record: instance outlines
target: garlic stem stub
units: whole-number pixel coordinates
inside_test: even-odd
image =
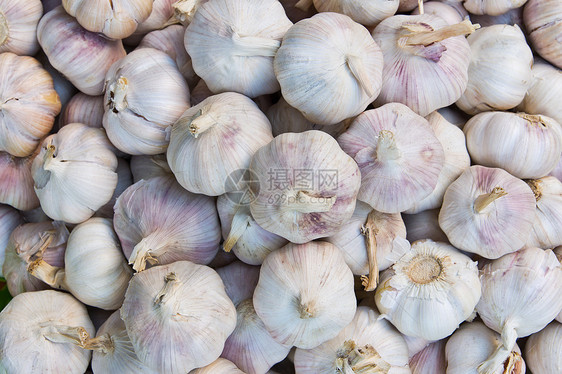
[[[461,2],[451,1],[429,1],[423,3],[423,14],[427,14],[434,15],[438,16],[444,19],[449,25],[453,25],[461,22],[468,17],[468,13],[464,7],[463,7]],[[412,11],[411,15],[417,15],[421,14],[419,7]],[[480,23],[471,19],[471,21],[479,24]]]

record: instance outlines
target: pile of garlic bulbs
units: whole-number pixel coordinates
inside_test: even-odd
[[[0,373],[187,374],[374,374],[562,374],[562,115],[562,2],[553,0],[358,0],[0,0],[0,286],[12,296],[0,313]]]

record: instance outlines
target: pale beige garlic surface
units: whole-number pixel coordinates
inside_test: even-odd
[[[560,22],[560,16],[562,12],[562,3],[557,0],[529,0],[524,8],[523,15],[523,19],[526,26],[531,44],[536,52],[542,57],[562,70],[562,22]]]
[[[481,295],[477,264],[452,246],[444,243],[434,242],[428,239],[414,242],[409,252],[390,268],[383,272],[375,296],[376,305],[380,312],[404,335],[432,340],[442,339],[450,335],[464,321],[471,316]]]
[[[23,218],[17,210],[10,206],[4,204],[0,204],[0,276],[3,277],[2,272],[2,266],[4,262],[6,250],[7,246],[9,242],[10,235],[14,229],[18,226],[23,223]]]
[[[0,79],[2,83],[0,87],[0,111],[2,115],[0,121],[0,151],[5,151],[17,157],[29,156],[37,147],[42,138],[47,135],[53,126],[54,120],[61,110],[61,103],[58,95],[54,88],[52,78],[36,59],[28,56],[19,56],[10,52],[0,53]]]
[[[116,201],[113,223],[125,255],[136,271],[141,271],[152,265],[171,263],[175,261],[189,260],[195,263],[206,264],[210,262],[217,252],[221,236],[219,220],[213,199],[203,195],[195,195],[183,189],[172,176],[163,176],[140,181],[132,185],[123,192]]]
[[[439,208],[435,209],[427,210],[414,214],[402,214],[402,218],[406,227],[407,236],[406,237],[408,241],[413,242],[422,239],[430,239],[434,241],[445,242],[449,241],[447,237],[440,227],[438,222]]]
[[[533,60],[531,49],[527,44],[524,35],[518,26],[502,25],[492,25],[476,31],[467,38],[471,51],[470,64],[468,68],[468,86],[456,103],[459,108],[465,112],[473,115],[484,111],[497,110],[505,110],[516,107],[523,99],[532,82],[532,73],[531,69]]]
[[[195,14],[185,33],[185,48],[191,57],[194,71],[204,80],[212,92],[218,93],[230,91],[238,92],[252,98],[257,96],[276,92],[280,89],[273,70],[273,59],[286,32],[292,25],[279,2],[275,0],[211,0],[201,5]]]
[[[127,188],[133,184],[133,179],[129,164],[129,161],[123,158],[118,158],[118,163],[116,171],[118,178],[117,185],[111,198],[107,203],[96,211],[95,216],[105,218],[111,219],[114,214],[114,207],[117,199]]]
[[[399,0],[375,0],[377,1],[363,0],[356,1],[352,0],[314,0],[313,3],[315,8],[320,12],[331,12],[340,13],[348,16],[357,22],[367,27],[371,27],[374,26],[384,19],[394,15],[399,7]]]
[[[96,211],[111,199],[118,181],[116,170],[118,163],[110,143],[102,129],[92,128],[80,123],[74,123],[64,127],[56,134],[48,136],[43,142],[39,153],[32,163],[32,173],[34,181],[34,189],[39,199],[42,209],[50,218],[71,223],[80,223],[92,216]]]
[[[12,52],[18,55],[25,55],[30,56],[36,53],[39,48],[36,35],[38,22],[43,14],[43,7],[40,0],[29,0],[24,2],[16,0],[4,0],[0,5],[0,53],[7,52]]]
[[[104,98],[104,109],[103,126],[107,132],[108,137],[119,150],[132,155],[149,155],[162,153],[166,151],[168,145],[167,134],[167,128],[175,122],[189,106],[189,89],[174,60],[167,53],[151,48],[141,48],[130,53],[124,58],[112,65],[105,78],[106,91]]]
[[[146,155],[132,156],[130,160],[130,167],[133,178],[134,184],[142,179],[149,179],[153,177],[164,176],[172,176],[173,174],[168,165],[165,154],[159,154],[150,156]]]
[[[53,85],[55,90],[59,96],[61,104],[63,110],[72,97],[79,91],[63,74],[53,67],[45,53],[41,49],[34,57],[41,63],[43,67],[50,75],[53,81]],[[55,132],[53,127],[52,132]]]
[[[178,22],[173,18],[174,14],[174,10],[173,5],[177,0],[153,0],[152,5],[152,10],[148,18],[138,24],[136,30],[128,38],[124,40],[124,43],[128,45],[137,45],[145,35],[153,31],[164,29],[167,26]]]
[[[562,324],[557,322],[552,322],[542,330],[530,336],[527,341],[525,347],[525,358],[533,374],[548,374],[561,372],[562,368],[562,346],[560,342],[562,339]]]
[[[274,59],[275,75],[280,84],[283,97],[292,106],[299,110],[311,122],[322,125],[332,125],[359,114],[378,96],[381,88],[383,57],[381,50],[364,27],[345,15],[334,13],[320,13],[298,22],[288,30]]]
[[[486,326],[501,334],[501,343],[489,358],[478,367],[478,374],[494,374],[497,367],[502,366],[505,360],[510,354],[518,337],[524,337],[537,332],[541,330],[556,317],[562,308],[562,299],[559,292],[562,287],[562,267],[552,250],[544,250],[537,248],[528,248],[502,257],[489,263],[483,267],[480,277],[482,285],[482,296],[476,308],[479,315]]]
[[[431,194],[436,185],[445,160],[443,148],[427,120],[419,116],[405,105],[398,103],[390,103],[376,109],[366,111],[357,117],[346,131],[337,139],[342,149],[356,161],[361,171],[361,187],[357,198],[367,203],[380,212],[391,213],[398,213],[411,208],[417,203]]]
[[[468,13],[464,7],[463,7],[461,2],[451,1],[430,1],[423,3],[423,14],[427,14],[434,15],[438,16],[444,19],[449,25],[453,25],[459,23],[468,18]],[[412,11],[411,15],[417,15],[421,14],[419,7]],[[471,19],[472,22],[477,22]]]
[[[335,337],[347,325],[352,321],[356,310],[356,301],[353,289],[353,274],[345,262],[340,250],[332,244],[323,242],[311,242],[299,245],[290,243],[285,247],[270,254],[261,266],[259,281],[253,296],[253,303],[256,312],[273,338],[280,343],[306,349],[314,348],[320,344]]]
[[[522,7],[528,0],[464,0],[463,5],[470,13],[480,15],[484,14],[486,15],[497,16],[505,13],[510,10]]]
[[[157,266],[135,275],[130,282],[120,314],[137,355],[143,363],[159,373],[184,374],[190,370],[208,365],[218,358],[223,348],[225,340],[234,330],[236,323],[236,311],[234,305],[225,292],[223,281],[213,269],[187,261],[177,261],[172,264]]]
[[[104,90],[104,80],[107,72],[114,62],[126,56],[121,40],[110,40],[98,34],[86,30],[71,16],[67,14],[63,8],[59,6],[43,16],[39,23],[37,33],[39,43],[53,67],[59,71],[82,92],[89,95],[101,95]]]
[[[421,116],[426,116],[433,111],[456,102],[461,96],[467,85],[468,79],[468,66],[470,59],[470,49],[464,35],[473,32],[476,28],[467,20],[454,25],[448,25],[444,19],[434,15],[425,14],[423,15],[399,15],[387,18],[378,25],[372,33],[375,42],[381,47],[384,57],[383,81],[381,93],[375,102],[378,106],[392,102],[398,102],[406,105]]]
[[[111,39],[122,39],[132,34],[137,28],[138,24],[147,19],[151,13],[154,0],[80,0],[62,0],[62,4],[67,13],[76,18],[79,24],[87,30],[96,33],[101,33]]]
[[[527,239],[525,247],[537,247],[545,249],[558,247],[562,245],[562,182],[556,178],[551,176],[538,179],[526,181],[535,194],[536,204],[536,215],[532,230],[530,235]]]
[[[439,216],[439,224],[451,243],[459,249],[491,259],[496,259],[508,253],[514,252],[523,247],[531,231],[535,218],[535,198],[531,189],[526,183],[510,174],[502,169],[475,165],[467,169],[450,185],[445,194]]]
[[[517,109],[530,114],[541,114],[552,118],[561,125],[562,123],[562,114],[560,111],[560,99],[562,96],[562,70],[561,70],[542,60],[535,58],[532,70],[533,77],[532,82],[523,100],[519,105]]]
[[[466,124],[463,129],[466,136],[466,143],[472,162],[484,166],[501,168],[519,178],[540,178],[552,171],[559,161],[562,150],[562,126],[551,118],[541,115],[530,115],[522,112],[518,113],[504,112],[484,112],[473,116]]]
[[[208,365],[204,367],[193,370],[188,374],[246,374],[238,368],[235,364],[228,360],[223,358],[219,358]]]
[[[288,133],[279,135],[271,142],[257,151],[252,158],[250,168],[253,178],[250,184],[250,192],[254,197],[250,204],[251,215],[262,228],[285,238],[294,243],[305,243],[311,240],[335,234],[340,228],[353,214],[360,185],[360,172],[355,161],[342,150],[334,138],[322,131],[311,130],[301,133]]]
[[[273,138],[269,121],[252,100],[240,93],[229,92],[211,96],[199,104],[185,111],[171,128],[170,143],[167,152],[167,157],[170,167],[179,183],[186,189],[194,193],[216,196],[233,191],[240,191],[246,188],[245,178],[239,179],[250,164],[250,159],[259,148],[269,143]]]
[[[67,293],[51,290],[46,291],[28,292],[16,296],[0,313],[0,331],[3,338],[0,344],[0,348],[3,353],[0,359],[0,367],[7,373],[26,373],[30,374],[53,373],[81,374],[85,372],[90,362],[91,353],[73,344],[78,337],[75,331],[77,327],[81,327],[89,334],[94,335],[94,328],[84,305]]]
[[[445,355],[445,347],[446,339],[443,339],[428,345],[422,350],[409,359],[409,364],[412,374],[431,374],[444,373],[447,367],[447,363]]]
[[[32,163],[39,151],[39,146],[31,156],[25,157],[15,157],[6,152],[0,152],[0,203],[7,204],[19,210],[25,211],[34,209],[40,206],[39,200],[33,188],[34,183],[31,170]]]
[[[58,120],[58,128],[62,127],[70,123],[83,123],[90,127],[101,128],[104,114],[104,98],[102,95],[94,96],[87,95],[80,92],[73,96],[65,107]]]

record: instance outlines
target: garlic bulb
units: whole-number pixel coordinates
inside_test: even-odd
[[[526,247],[537,247],[545,249],[557,247],[562,245],[562,182],[554,177],[542,177],[544,178],[526,181],[534,192],[536,201],[536,216],[531,233],[526,242]]]
[[[164,52],[151,48],[141,48],[130,53],[124,58],[112,65],[107,74],[105,80],[106,90],[104,98],[105,112],[103,119],[103,125],[111,142],[120,150],[126,153],[134,155],[146,154],[151,155],[165,152],[168,144],[166,137],[166,128],[174,123],[189,106],[189,89],[174,60]]]
[[[389,322],[379,318],[379,314],[373,309],[362,306],[357,308],[357,310],[353,319],[336,337],[311,349],[297,349],[295,355],[295,368],[297,373],[302,374],[331,373],[403,373],[407,374],[411,373],[408,364],[408,349],[402,336]]]
[[[155,155],[147,156],[143,155],[130,157],[130,167],[134,183],[138,182],[142,179],[149,179],[153,177],[164,176],[172,176],[173,174],[168,165],[165,154]]]
[[[485,112],[473,116],[466,124],[463,129],[466,136],[466,143],[472,162],[489,167],[499,167],[519,178],[539,178],[548,174],[558,163],[562,149],[562,126],[554,120],[548,117],[540,115],[530,115],[525,113],[495,112]]]
[[[435,374],[442,373],[444,374],[447,367],[447,363],[445,355],[445,339],[430,344],[411,358],[409,361],[409,365],[411,369],[411,374]]]
[[[172,264],[157,266],[135,275],[130,282],[121,311],[121,315],[136,353],[141,361],[158,373],[183,374],[195,368],[202,367],[211,363],[219,357],[226,339],[234,330],[236,322],[236,309],[224,291],[224,285],[216,272],[207,266],[194,264],[188,261],[177,261]]]
[[[394,15],[399,7],[399,0],[379,0],[375,1],[363,0],[359,1],[347,0],[314,0],[313,3],[315,8],[320,12],[331,12],[340,13],[348,16],[356,22],[361,24],[367,27],[374,26],[384,19]]]
[[[562,71],[559,69],[543,61],[536,58],[533,65],[532,70],[533,78],[530,86],[523,100],[517,108],[525,113],[534,114],[541,114],[552,118],[561,125],[562,121],[562,115],[559,110],[560,108],[559,102],[562,95]]]
[[[559,180],[562,181],[562,154],[557,165],[549,174],[550,175],[555,177]]]
[[[487,326],[497,332],[501,333],[501,343],[490,357],[478,367],[478,374],[493,374],[497,367],[501,366],[512,350],[518,337],[524,337],[541,330],[556,317],[562,308],[562,299],[559,292],[562,287],[562,266],[552,251],[535,248],[527,248],[511,254],[506,255],[485,265],[481,272],[482,296],[476,308],[479,315]]]
[[[435,341],[433,341],[418,337],[414,337],[403,335],[405,341],[407,346],[410,360],[417,354],[422,351]],[[374,298],[373,299],[374,308],[376,308],[376,304],[374,304]]]
[[[112,151],[112,147],[102,129],[92,128],[80,123],[74,123],[64,127],[56,134],[48,136],[43,142],[39,153],[32,163],[32,173],[35,184],[34,189],[41,203],[41,207],[50,218],[57,220],[62,220],[69,223],[80,223],[92,216],[94,212],[110,200],[117,184],[117,159]]]
[[[246,186],[245,180],[232,180],[239,178],[244,169],[248,168],[252,156],[258,149],[267,144],[273,139],[270,123],[265,115],[252,100],[245,96],[234,92],[228,92],[209,97],[199,104],[185,111],[172,127],[167,155],[169,165],[179,183],[190,192],[213,196],[217,196],[227,192],[243,190]]]
[[[497,16],[505,13],[510,10],[522,7],[528,0],[464,0],[463,5],[470,13],[480,15],[484,14],[493,16]]]
[[[533,374],[544,374],[557,373],[562,371],[562,346],[560,342],[562,338],[562,323],[553,322],[541,331],[530,336],[527,341],[525,347],[525,358]]]
[[[40,0],[30,0],[23,2],[16,0],[4,0],[0,6],[0,53],[11,52],[20,55],[25,55],[30,56],[35,54],[39,48],[36,35],[38,22],[43,14],[43,7]]]
[[[79,24],[87,30],[96,33],[102,33],[110,39],[122,39],[132,34],[140,23],[147,19],[151,13],[154,0],[112,0],[108,2],[104,0],[91,1],[81,0],[62,0],[62,4],[67,13],[76,18]]]
[[[33,179],[31,169],[32,164],[39,151],[39,146],[31,156],[19,158],[13,156],[6,152],[0,152],[0,203],[7,204],[19,210],[30,210],[39,207],[39,200],[33,188]]]
[[[293,345],[299,348],[310,349],[336,336],[352,320],[356,310],[356,301],[353,289],[353,275],[347,266],[339,249],[330,243],[322,242],[312,242],[300,245],[291,243],[279,250],[273,252],[266,258],[261,267],[259,280],[253,296],[253,303],[256,312],[273,338],[284,345]]]
[[[453,25],[461,22],[468,17],[468,13],[463,6],[461,2],[430,1],[423,3],[423,14],[428,14],[438,16],[444,19],[448,25]],[[411,15],[420,15],[420,8],[418,7],[412,11]],[[476,22],[472,18],[471,21]]]
[[[141,40],[146,34],[156,30],[160,30],[173,23],[178,21],[173,20],[174,10],[173,5],[177,0],[154,0],[152,4],[152,10],[148,18],[138,24],[136,30],[123,42],[128,45],[138,45]]]
[[[422,239],[430,239],[437,242],[447,242],[449,241],[447,237],[440,227],[438,221],[439,209],[430,209],[432,210],[427,210],[414,214],[402,214],[402,218],[406,227],[407,234],[406,238],[410,243]]]
[[[46,291],[28,292],[19,295],[12,299],[0,314],[0,333],[3,337],[0,341],[0,349],[3,353],[0,357],[0,367],[7,373],[26,373],[31,374],[56,373],[81,374],[85,372],[88,366],[91,356],[90,352],[82,349],[73,343],[81,337],[76,332],[78,326],[90,334],[94,334],[94,329],[84,306],[69,294],[51,290]]]
[[[222,358],[218,358],[218,359],[208,365],[204,367],[193,370],[188,374],[246,374],[238,368],[235,364],[226,359]]]
[[[141,180],[128,188],[117,198],[113,223],[122,245],[123,252],[136,271],[142,271],[148,266],[186,260],[201,264],[210,263],[217,251],[221,236],[219,220],[213,199],[203,195],[195,195],[185,190],[171,177],[156,177],[148,180]]]
[[[50,75],[53,81],[53,85],[55,90],[59,96],[61,104],[63,110],[74,95],[79,92],[76,88],[66,77],[53,67],[45,53],[41,49],[34,57],[41,63],[43,67]],[[59,128],[53,127],[52,132],[54,132]]]
[[[376,305],[380,312],[403,334],[414,337],[420,337],[430,340],[438,340],[448,336],[465,320],[471,316],[481,294],[477,263],[450,245],[429,240],[413,242],[411,250],[389,269],[383,272],[375,296]]]
[[[90,127],[100,128],[102,127],[102,123],[104,111],[103,96],[91,96],[80,92],[72,97],[59,117],[59,129],[64,126],[70,123],[83,123]]]
[[[7,205],[0,204],[0,277],[4,277],[2,271],[2,266],[4,262],[6,248],[9,242],[10,235],[14,229],[18,226],[23,223],[23,219],[17,210]]]
[[[133,184],[133,180],[128,160],[121,158],[117,158],[118,163],[116,171],[118,178],[117,185],[111,198],[107,203],[96,211],[95,216],[99,217],[108,218],[112,219],[114,212],[114,206],[117,199],[129,186]]]
[[[120,40],[111,40],[83,29],[74,18],[66,13],[61,5],[43,16],[38,26],[37,35],[39,43],[53,66],[62,73],[83,93],[94,96],[102,94],[104,90],[104,80],[106,73],[114,62],[124,57],[126,53]]]
[[[463,35],[472,33],[476,27],[467,20],[454,25],[448,25],[444,19],[434,15],[425,14],[423,15],[399,15],[387,18],[376,27],[372,34],[375,41],[380,46],[384,56],[383,80],[381,93],[375,102],[378,106],[392,102],[398,102],[406,105],[419,115],[426,116],[433,111],[456,102],[461,96],[466,87],[468,80],[467,74],[470,52],[469,46]]]
[[[478,254],[486,258],[495,259],[522,248],[528,237],[535,219],[535,200],[534,195],[529,186],[521,180],[514,177],[502,169],[485,167],[476,165],[465,170],[449,187],[445,193],[442,206],[439,215],[439,225],[454,246],[465,251]]]
[[[322,125],[331,125],[360,114],[380,93],[383,58],[380,48],[373,40],[365,28],[347,16],[335,13],[319,13],[310,18],[300,21],[288,30],[274,59],[275,76],[279,82],[282,94],[287,103],[297,109],[311,122]]]
[[[492,25],[478,30],[467,38],[472,55],[468,69],[468,86],[456,104],[462,111],[473,115],[483,111],[498,110],[506,110],[517,106],[523,99],[532,81],[532,66],[533,58],[531,50],[527,44],[524,35],[518,26],[502,25]]]
[[[2,135],[0,139],[0,151],[5,151],[17,157],[29,156],[37,147],[41,139],[48,134],[52,127],[56,116],[61,111],[61,103],[58,95],[53,86],[53,81],[48,72],[44,70],[39,62],[30,56],[18,56],[10,52],[0,53],[0,76],[3,83],[0,89],[1,111],[0,127],[2,128]],[[0,13],[0,25],[1,23],[1,11]]]
[[[283,237],[294,243],[305,243],[311,240],[335,234],[352,215],[356,204],[356,198],[360,185],[360,171],[353,159],[343,152],[336,141],[329,135],[320,131],[313,130],[300,133],[288,133],[279,135],[271,142],[257,151],[252,158],[250,168],[252,175],[250,186],[250,194],[253,198],[250,204],[251,214],[259,226],[268,231]]]
[[[556,0],[529,0],[524,8],[523,15],[523,19],[526,26],[531,44],[536,52],[543,58],[562,70],[562,44],[560,39],[560,35],[562,31],[562,24],[559,22],[562,9],[562,4]]]
[[[434,190],[444,163],[444,154],[443,147],[426,120],[415,113],[405,105],[398,103],[390,103],[376,109],[366,111],[357,117],[346,131],[337,140],[345,152],[354,158],[361,171],[361,187],[357,198],[367,203],[377,210],[386,213],[397,213],[411,208]]]
[[[244,300],[252,298],[255,288],[258,282],[260,270],[259,266],[252,266],[239,261],[234,261],[234,262],[216,269],[224,284],[226,293],[232,301],[235,306],[239,305]]]

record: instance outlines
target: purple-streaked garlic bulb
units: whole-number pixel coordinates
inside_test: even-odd
[[[505,13],[513,9],[521,8],[528,0],[464,0],[463,5],[471,14],[497,16]]]
[[[351,218],[356,204],[356,198],[360,185],[360,172],[355,161],[342,150],[334,138],[321,131],[312,130],[301,133],[287,133],[279,135],[271,142],[257,151],[252,158],[250,168],[252,179],[250,183],[250,193],[254,198],[250,203],[251,215],[262,228],[285,238],[294,243],[305,243],[311,240],[332,235],[339,231],[341,225]]]
[[[223,358],[219,358],[208,365],[204,367],[193,370],[188,374],[246,374],[238,368],[235,364],[228,360]]]
[[[562,12],[562,3],[557,0],[529,0],[526,4],[523,11],[523,18],[529,37],[530,42],[536,52],[543,58],[562,70],[562,41],[561,37],[562,29],[562,24],[560,21],[560,16]]]
[[[402,214],[402,218],[406,227],[406,233],[407,231],[406,239],[412,243],[415,241],[422,239],[429,239],[440,242],[447,242],[449,241],[446,235],[441,229],[439,225],[438,218],[440,209],[430,209],[432,210],[427,210],[414,214]]]
[[[479,24],[483,27],[499,24],[507,24],[513,26],[517,24],[520,29],[526,34],[525,27],[523,20],[523,11],[524,7],[520,7],[518,8],[512,9],[500,15],[495,16],[487,15],[482,15],[470,14],[471,21]]]
[[[398,213],[411,208],[417,203],[431,194],[437,183],[445,159],[443,147],[426,119],[418,115],[406,106],[399,103],[390,103],[376,109],[366,111],[357,117],[346,131],[337,139],[342,149],[356,161],[361,171],[361,187],[357,198],[367,203],[380,212],[391,213]]]
[[[3,267],[3,276],[6,280],[9,292],[13,296],[21,293],[47,289],[50,287],[38,278],[32,275],[30,271],[37,263],[44,261],[51,266],[58,267],[63,267],[66,245],[69,234],[68,230],[62,222],[47,221],[47,222],[23,224],[14,229],[10,236],[6,249],[6,255]]]
[[[529,367],[533,374],[546,374],[557,373],[562,370],[562,346],[560,342],[562,339],[562,324],[557,322],[552,322],[542,330],[530,336],[527,340],[525,347],[525,358]]]
[[[414,242],[409,252],[390,268],[381,273],[380,283],[376,290],[375,299],[378,310],[404,335],[432,340],[442,339],[448,336],[464,321],[471,316],[481,294],[477,263],[450,245],[432,241],[428,239]]]
[[[37,26],[43,13],[43,8],[41,0],[30,0],[23,2],[16,0],[4,0],[0,6],[0,53],[11,52],[20,55],[25,55],[30,56],[35,54],[39,48],[37,40]]]
[[[423,4],[423,14],[429,14],[441,17],[448,23],[446,24],[453,25],[459,23],[468,18],[468,13],[464,7],[463,7],[461,2],[451,1],[429,1],[424,3]],[[411,15],[420,15],[420,8],[418,7],[412,11]],[[471,21],[476,22],[472,18]]]
[[[297,349],[295,355],[295,368],[297,373],[302,374],[331,373],[386,373],[407,374],[411,373],[408,364],[408,349],[403,337],[389,322],[379,317],[379,313],[369,307],[359,306],[353,319],[337,336],[311,349]]]
[[[409,363],[412,374],[437,374],[439,373],[444,374],[447,367],[447,363],[445,355],[445,346],[446,340],[444,339],[430,344],[410,358]]]
[[[163,30],[167,26],[178,22],[173,19],[174,11],[172,4],[177,0],[153,0],[152,9],[148,18],[138,24],[136,29],[128,38],[124,40],[125,45],[138,45],[142,38],[147,34],[153,31]]]
[[[193,369],[208,365],[219,357],[227,337],[232,333],[236,324],[236,311],[234,305],[225,292],[223,283],[217,273],[209,267],[186,261],[177,261],[171,264],[153,267],[135,275],[130,282],[120,314],[137,355],[142,363],[160,373],[183,374]]]
[[[398,9],[399,4],[399,0],[378,0],[374,1],[366,0],[313,0],[314,7],[320,12],[331,12],[340,13],[348,16],[356,22],[368,27],[373,27],[386,18],[394,15]]]
[[[114,62],[124,57],[126,53],[120,40],[110,40],[100,35],[86,30],[71,16],[66,13],[61,5],[43,16],[39,23],[37,32],[38,40],[53,67],[59,71],[75,86],[84,93],[90,95],[101,95],[104,90],[104,81],[106,73]]]
[[[123,192],[116,201],[113,223],[125,255],[136,271],[141,271],[152,265],[169,263],[185,260],[200,264],[208,264],[217,252],[221,236],[219,220],[213,198],[202,195],[196,195],[184,190],[173,177],[156,177],[148,180],[142,180],[132,185]]]
[[[167,134],[167,128],[174,123],[189,106],[189,89],[174,60],[166,53],[153,48],[141,48],[130,53],[124,58],[112,65],[105,78],[106,89],[104,99],[105,112],[103,119],[103,125],[111,142],[120,150],[126,153],[134,155],[151,155],[165,152],[168,145]]]
[[[387,18],[376,27],[372,34],[375,41],[381,47],[384,57],[382,90],[375,103],[381,105],[392,102],[398,102],[406,105],[419,115],[424,116],[440,108],[445,107],[457,101],[465,90],[468,80],[468,66],[470,59],[470,48],[464,36],[474,31],[475,27],[467,20],[454,25],[448,25],[444,19],[434,15],[426,14],[422,15],[399,15]]]
[[[273,338],[280,343],[306,349],[313,348],[324,342],[333,338],[347,325],[352,321],[356,308],[353,274],[345,262],[340,250],[331,243],[321,242],[312,242],[305,244],[290,244],[279,250],[272,252],[265,260],[260,269],[260,277],[253,296],[253,300],[255,311]]]
[[[516,107],[523,99],[532,81],[532,73],[531,69],[533,60],[531,49],[527,44],[524,35],[519,27],[501,24],[484,27],[476,31],[467,38],[471,51],[471,58],[466,60],[470,62],[468,69],[468,86],[456,104],[463,111],[472,115],[485,111],[496,110],[505,110]]]
[[[483,323],[478,321],[464,324],[456,331],[452,335],[448,340],[445,349],[447,365],[447,374],[477,374],[477,367],[491,355],[502,343],[500,335],[487,327]],[[491,372],[491,374],[524,374],[526,366],[521,355],[521,351],[516,343],[511,351],[502,364]]]
[[[526,247],[538,247],[543,249],[554,248],[562,245],[562,182],[553,176],[549,176],[538,179],[526,181],[535,194],[536,204],[536,216],[531,233],[526,242]]]
[[[34,182],[34,189],[39,199],[42,209],[50,218],[71,223],[80,223],[91,217],[96,211],[110,200],[117,185],[118,177],[115,171],[118,163],[111,144],[102,129],[92,128],[80,123],[74,123],[64,126],[56,134],[46,137],[40,147],[40,151],[33,161],[31,170]]]
[[[33,161],[39,152],[39,146],[31,156],[19,158],[12,155],[6,152],[0,152],[0,203],[6,204],[22,211],[26,211],[34,209],[40,206],[39,200],[33,188],[34,184],[31,169]]]
[[[261,147],[269,143],[273,138],[269,121],[252,100],[241,94],[232,91],[212,96],[185,111],[171,128],[170,140],[167,155],[169,165],[179,183],[190,192],[214,196],[233,191],[241,191],[247,187],[242,175],[244,170],[248,168],[252,155]]]
[[[249,265],[240,261],[234,261],[234,262],[216,269],[224,284],[226,293],[232,301],[236,307],[241,302],[252,297],[259,278],[260,267]]]
[[[118,158],[118,164],[116,170],[118,177],[117,185],[113,194],[109,202],[96,211],[95,216],[99,217],[108,218],[112,218],[114,213],[114,206],[117,199],[129,186],[133,184],[133,180],[131,172],[129,165],[129,161],[122,158]]]
[[[250,265],[260,265],[269,253],[286,245],[288,240],[278,235],[269,232],[260,227],[251,215],[249,205],[235,200],[235,194],[226,194],[218,197],[217,202],[217,209],[221,223],[222,235],[224,240],[223,249],[228,252],[232,250],[237,258]]]
[[[473,116],[466,124],[463,129],[466,136],[466,143],[472,162],[484,166],[501,168],[519,178],[540,178],[552,171],[559,161],[562,150],[562,126],[551,118],[541,115],[532,115],[524,113],[498,112],[484,112]]]
[[[449,187],[445,193],[442,206],[439,215],[439,225],[452,244],[459,249],[491,259],[496,259],[508,253],[514,252],[523,247],[531,231],[535,218],[535,197],[531,189],[526,183],[510,174],[502,169],[475,165],[465,170]]]
[[[478,314],[486,326],[501,334],[501,343],[491,355],[478,368],[479,374],[490,374],[505,362],[512,351],[518,337],[524,337],[537,332],[541,330],[556,317],[562,308],[562,299],[559,294],[562,287],[562,267],[552,250],[544,250],[537,248],[528,248],[504,256],[485,265],[481,271],[482,296],[476,308]]]
[[[289,104],[297,109],[311,122],[322,125],[332,125],[359,114],[378,96],[381,88],[381,79],[383,64],[383,57],[381,50],[364,27],[345,15],[334,13],[320,13],[298,22],[288,30],[274,59],[275,74],[280,84],[283,97]]]
[[[58,121],[58,129],[70,123],[83,123],[90,127],[101,128],[103,119],[104,110],[103,99],[103,95],[92,96],[79,92],[71,98],[61,114]]]
[[[277,0],[212,0],[202,4],[196,12],[185,33],[185,48],[191,57],[194,71],[204,80],[213,93],[234,91],[252,97],[273,93],[279,90],[279,83],[275,77],[273,66],[273,58],[277,53],[283,37],[292,24],[285,14],[282,5]]]
[[[159,154],[157,155],[144,155],[132,156],[130,160],[130,167],[134,183],[135,183],[143,179],[147,180],[154,177],[165,176],[174,176],[167,162],[165,154]]]
[[[0,357],[0,367],[7,373],[22,373],[31,374],[52,373],[81,374],[85,372],[90,362],[91,353],[79,347],[76,343],[80,341],[81,335],[77,331],[84,331],[90,335],[94,335],[94,328],[84,305],[68,294],[52,290],[28,292],[15,296],[0,314],[0,349],[3,353]]]
[[[7,205],[0,204],[0,276],[3,277],[2,272],[2,267],[4,262],[5,256],[6,248],[9,242],[10,235],[15,228],[24,223],[23,218],[17,210]]]

